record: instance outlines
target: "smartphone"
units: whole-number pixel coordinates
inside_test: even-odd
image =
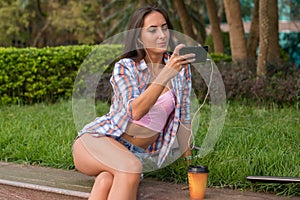
[[[184,46],[181,50],[180,48],[179,54],[182,55],[192,53],[196,54],[195,55],[195,59],[197,59],[193,62],[191,63],[197,63],[206,62],[207,58],[208,48],[208,46],[189,46],[185,47]]]

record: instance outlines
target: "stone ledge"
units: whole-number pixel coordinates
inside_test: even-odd
[[[38,166],[22,165],[11,163],[0,162],[0,199],[7,200],[59,200],[82,200],[87,199],[95,178],[84,175],[74,170],[66,170],[43,167]],[[138,193],[138,200],[171,200],[175,199],[184,200],[189,200],[189,191],[186,184],[173,184],[146,178],[141,182]],[[205,199],[216,200],[268,200],[293,200],[300,199],[299,197],[290,197],[278,196],[266,193],[259,193],[248,191],[233,190],[227,189],[207,188]]]
[[[52,187],[40,185],[27,183],[21,182],[12,181],[1,179],[0,180],[0,185],[4,185],[21,189],[35,190],[37,191],[49,193],[53,193],[61,195],[76,197],[82,198],[86,198],[86,200],[89,196],[89,193],[85,192],[76,191],[72,190],[64,189]]]

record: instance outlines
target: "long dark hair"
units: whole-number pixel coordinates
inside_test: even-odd
[[[143,27],[144,22],[144,18],[149,14],[154,11],[161,13],[164,17],[166,21],[168,28],[172,30],[174,28],[173,27],[170,21],[167,13],[164,9],[157,6],[155,6],[147,5],[147,6],[137,9],[132,15],[129,21],[128,27],[127,30],[128,30],[127,34],[125,38],[125,43],[123,51],[121,58],[131,58],[135,61],[139,61],[145,57],[146,53],[142,45],[138,40],[140,36],[141,32],[141,28]],[[171,51],[173,51],[175,47],[175,43],[172,36],[172,32],[170,32],[169,46]]]

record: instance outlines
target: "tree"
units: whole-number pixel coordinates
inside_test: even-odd
[[[25,12],[23,11],[27,8],[23,8],[20,3],[22,2],[16,1],[2,0],[4,1],[0,1],[0,36],[1,34],[0,40],[0,44],[4,46],[13,46],[22,47],[30,44],[29,39],[30,41],[31,35],[29,29],[30,23],[30,19],[35,15],[35,11],[29,12]]]
[[[203,3],[199,3],[199,1],[184,1],[184,3],[186,7],[187,12],[189,16],[189,20],[191,21],[192,27],[193,33],[194,31],[195,38],[194,38],[198,43],[203,44],[204,44],[206,38],[206,34],[205,15],[205,9],[206,11],[205,4]],[[176,21],[177,16],[175,15],[176,16],[171,18],[172,19],[173,18],[173,23],[177,22]],[[184,30],[182,29],[178,29],[176,30],[184,32]],[[171,2],[170,6],[172,4]],[[181,25],[182,27],[182,22]]]
[[[36,1],[22,0],[13,1],[3,0],[0,3],[0,33],[2,37],[0,39],[0,45],[5,46],[20,46],[18,47],[33,46],[40,47],[73,44],[91,44],[98,43],[115,34],[125,31],[130,17],[133,11],[137,8],[146,4],[157,4],[165,8],[171,17],[175,30],[182,32],[187,29],[182,27],[188,27],[181,23],[176,8],[174,8],[174,2],[169,0],[164,1],[144,0],[140,1],[130,0],[118,1],[120,0],[89,0],[81,1],[59,0],[34,0]],[[193,31],[194,35],[190,35],[200,43],[204,42],[206,35],[204,21],[204,5],[194,1],[189,1],[183,4],[188,12],[188,18],[191,25],[189,28]]]
[[[51,10],[49,13],[49,17],[52,22],[52,26],[58,33],[65,34],[74,35],[79,43],[91,44],[94,43],[94,26],[96,17],[96,10],[93,9],[99,4],[93,4],[93,1],[68,1],[66,5],[64,5],[57,3],[51,3]]]
[[[203,44],[206,36],[204,21],[204,5],[196,1],[191,1],[185,2],[181,0],[173,1],[167,0],[163,1],[145,0],[141,1],[129,0],[121,1],[117,0],[113,0],[108,2],[103,9],[102,15],[106,16],[103,20],[104,27],[109,27],[107,32],[106,37],[109,37],[115,34],[120,32],[125,31],[129,18],[134,10],[141,6],[145,4],[151,4],[158,5],[166,9],[170,18],[175,30],[182,32],[191,37],[195,40],[202,44]]]
[[[269,46],[269,35],[270,31],[269,24],[269,17],[268,12],[269,0],[262,0],[260,1],[259,2],[259,18],[260,22],[259,31],[260,31],[259,48],[258,60],[257,69],[257,75],[260,76],[266,76],[267,72],[267,61]]]
[[[278,32],[279,32],[279,26],[278,21],[279,23],[278,14],[278,1],[276,0],[268,0],[269,3],[268,8],[269,28],[269,41],[270,39],[269,46],[268,55],[267,57],[268,63],[273,64],[278,64],[278,63],[280,60],[280,52]]]
[[[246,42],[244,29],[242,19],[240,5],[239,0],[224,0],[224,4],[226,16],[227,21],[229,26],[230,44],[232,56],[233,61],[236,62],[243,61],[247,59],[247,55]]]
[[[206,0],[206,4],[208,11],[211,28],[211,32],[213,40],[214,46],[214,52],[217,53],[223,54],[224,52],[224,45],[223,41],[222,32],[220,26],[220,21],[218,16],[216,3],[215,0]]]
[[[259,42],[259,0],[255,0],[254,2],[254,6],[252,14],[251,24],[250,28],[249,35],[247,43],[247,47],[248,57],[254,59],[256,59],[256,55],[257,49]]]
[[[194,39],[195,39],[195,35],[193,31],[192,23],[189,16],[187,12],[187,9],[185,5],[183,0],[173,0],[175,7],[178,12],[179,18],[181,22],[182,28],[184,33],[190,37]]]
[[[260,30],[259,51],[257,69],[257,76],[267,76],[267,68],[269,64],[278,64],[280,57],[280,52],[278,40],[278,4],[277,0],[265,0],[263,1],[259,1],[259,15],[260,25],[259,32]]]
[[[36,46],[34,47],[43,46],[43,44],[39,45],[39,42],[43,36],[43,35],[47,30],[50,26],[52,22],[50,18],[49,20],[47,17],[47,14],[43,9],[41,0],[37,0],[36,2],[29,3],[27,0],[27,6],[32,8],[30,9],[33,10],[34,10],[36,14],[30,21],[30,26],[32,30],[32,33],[30,33],[34,36],[30,46]]]

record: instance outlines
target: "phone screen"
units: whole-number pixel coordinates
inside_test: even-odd
[[[184,48],[180,49],[179,54],[182,55],[190,53],[194,53],[196,55],[195,58],[196,60],[192,63],[197,63],[206,62],[207,58],[208,48],[208,46],[188,46],[186,47],[182,47]]]

